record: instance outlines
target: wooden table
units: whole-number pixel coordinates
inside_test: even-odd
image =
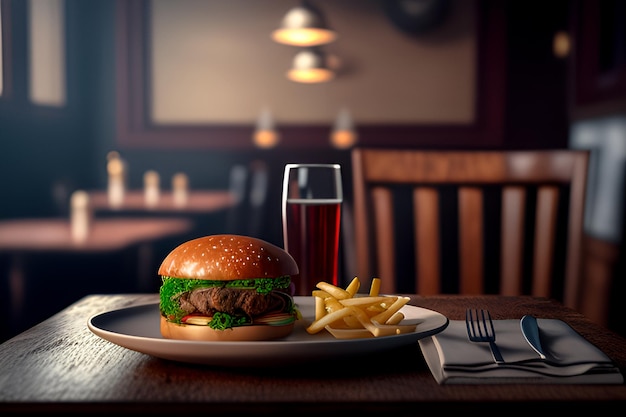
[[[351,415],[404,416],[422,416],[441,415],[457,412],[467,415],[483,411],[488,414],[499,412],[567,413],[571,411],[598,412],[603,406],[618,405],[618,410],[626,405],[626,385],[471,385],[441,386],[436,383],[426,366],[417,343],[399,349],[328,363],[309,362],[296,367],[252,369],[217,368],[169,361],[126,349],[99,338],[87,329],[87,321],[92,315],[112,309],[157,301],[157,294],[93,295],[85,297],[47,320],[0,345],[0,412],[157,412],[181,415],[200,412],[215,415],[258,414],[313,415],[320,416],[350,411]],[[622,371],[626,371],[626,339],[592,322],[578,313],[550,300],[530,297],[472,296],[435,296],[423,297],[411,295],[411,304],[440,312],[452,320],[464,318],[466,308],[487,307],[496,319],[517,318],[528,313],[541,317],[562,319],[611,357]]]
[[[89,197],[89,203],[96,214],[101,213],[137,213],[145,215],[151,213],[160,215],[173,214],[177,215],[210,213],[230,208],[238,201],[232,192],[225,190],[193,190],[189,191],[187,203],[183,206],[178,206],[174,204],[174,199],[172,191],[161,191],[159,200],[157,205],[153,207],[146,206],[143,190],[127,190],[121,207],[110,207],[108,199],[108,195],[106,191],[91,191],[88,193]]]
[[[89,200],[89,205],[95,216],[100,218],[131,217],[145,218],[150,217],[183,217],[193,221],[193,235],[199,236],[208,234],[223,233],[227,232],[226,225],[226,219],[230,211],[240,203],[234,193],[228,190],[213,189],[203,190],[190,190],[186,204],[182,206],[176,205],[172,191],[160,190],[160,196],[156,205],[152,207],[146,206],[143,188],[125,191],[123,203],[118,207],[110,207],[107,191],[97,190],[88,192]]]
[[[25,277],[24,270],[25,257],[29,255],[29,260],[36,262],[34,258],[37,254],[48,254],[52,253],[76,255],[85,254],[104,254],[136,247],[138,252],[137,260],[139,287],[145,287],[144,283],[151,279],[153,271],[147,269],[151,265],[152,245],[155,241],[188,233],[192,228],[193,224],[190,220],[174,218],[120,218],[93,219],[86,241],[79,243],[72,239],[70,223],[67,219],[57,218],[16,219],[0,221],[0,253],[4,252],[12,255],[8,273],[10,300],[11,304],[10,309],[13,318],[19,318],[23,310]]]
[[[110,251],[128,247],[132,245],[186,232],[192,227],[191,222],[185,219],[133,218],[120,218],[93,219],[87,238],[83,243],[74,241],[71,236],[70,222],[66,219],[56,218],[15,219],[0,221],[0,251],[21,252],[73,252],[77,253]]]

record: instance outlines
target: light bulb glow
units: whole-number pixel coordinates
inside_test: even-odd
[[[331,135],[331,143],[335,148],[342,149],[346,149],[351,147],[355,144],[357,140],[357,136],[355,132],[351,130],[334,130]]]
[[[276,146],[279,141],[279,137],[278,133],[274,130],[256,130],[254,134],[253,139],[255,146],[262,148],[271,148]]]
[[[564,31],[559,31],[554,35],[553,42],[553,52],[556,57],[560,58],[564,58],[568,56],[571,50],[571,42],[570,37],[568,33]]]
[[[329,70],[325,69],[293,69],[287,72],[287,77],[291,80],[296,82],[305,83],[315,83],[326,82],[332,80],[335,76],[333,72]]]
[[[296,46],[306,47],[322,45],[330,43],[336,40],[337,36],[333,31],[323,29],[311,28],[303,28],[301,29],[279,29],[273,32],[272,36],[273,40],[279,43]]]

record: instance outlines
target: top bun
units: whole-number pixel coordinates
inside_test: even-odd
[[[158,275],[188,279],[199,279],[225,281],[256,278],[277,278],[287,275],[292,276],[298,274],[298,267],[294,259],[285,251],[281,248],[263,240],[247,236],[227,234],[207,236],[190,240],[181,244],[170,252],[162,262],[158,271]]]

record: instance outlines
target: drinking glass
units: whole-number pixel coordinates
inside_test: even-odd
[[[299,268],[299,276],[294,277],[295,295],[310,295],[318,282],[323,281],[338,285],[339,242],[341,213],[343,198],[341,167],[337,164],[286,164],[284,172],[282,198],[282,215],[284,246],[286,251],[295,259]]]

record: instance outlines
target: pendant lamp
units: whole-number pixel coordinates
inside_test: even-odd
[[[308,1],[302,1],[300,5],[289,10],[282,20],[281,27],[272,33],[272,39],[277,42],[283,44],[303,47],[316,46],[330,43],[337,39],[337,33],[330,29],[322,12]]]
[[[307,48],[297,53],[294,58],[292,68],[288,71],[287,76],[292,81],[303,83],[318,83],[330,81],[335,77],[335,73],[330,67],[328,58],[326,54],[318,48]]]

